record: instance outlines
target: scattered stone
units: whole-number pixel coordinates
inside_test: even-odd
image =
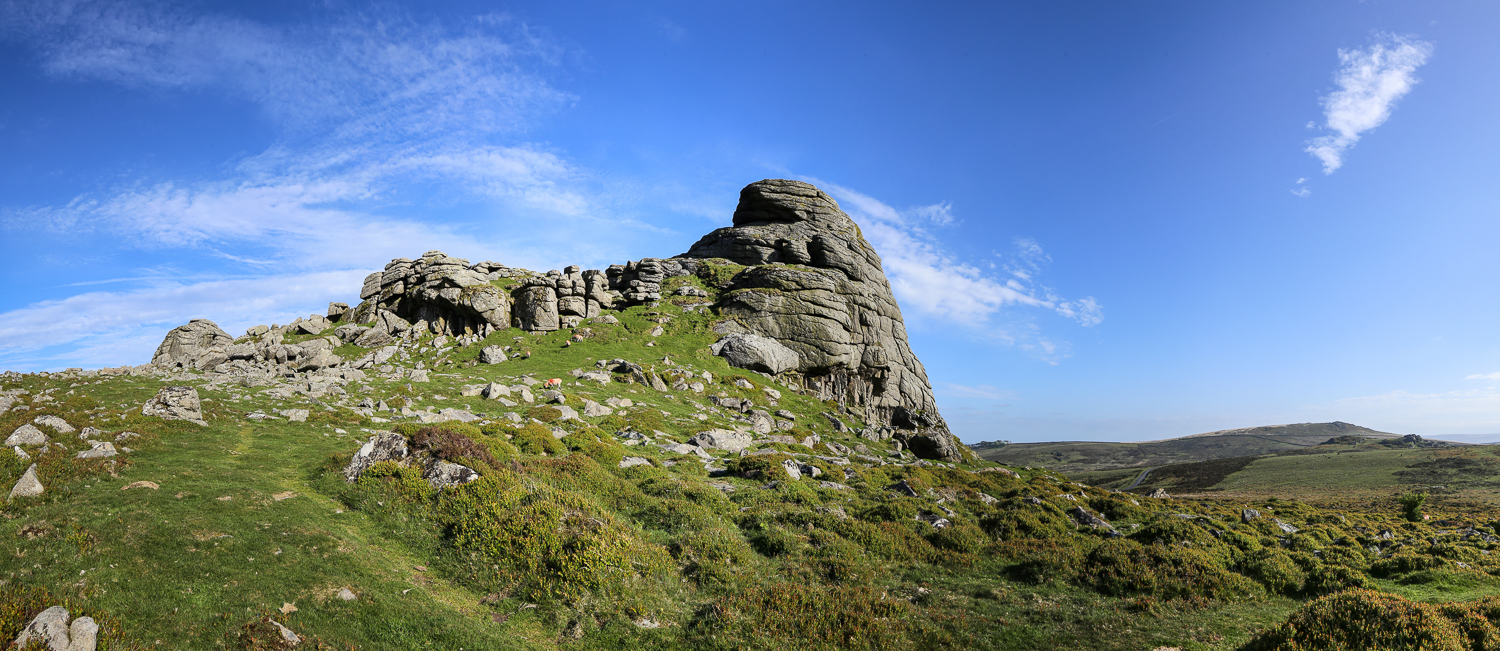
[[[1169,499],[1170,496],[1164,488],[1158,488],[1146,496],[1158,499]]]
[[[999,473],[1014,478],[1019,478],[1019,474],[1006,468],[998,467],[993,467],[989,468],[984,468],[973,471],[979,473],[986,473],[990,472]]]
[[[409,377],[409,381],[414,383],[419,382],[424,383],[429,382],[428,369],[411,369]]]
[[[466,466],[439,460],[432,464],[424,474],[424,478],[435,488],[442,489],[465,484],[480,479],[479,474]]]
[[[44,487],[39,480],[36,473],[36,464],[32,464],[26,471],[13,487],[9,495],[9,499],[13,499],[17,497],[34,497],[42,495],[44,491]]]
[[[306,409],[288,409],[279,411],[278,413],[292,422],[305,422],[310,415],[310,411]]]
[[[168,420],[183,420],[206,426],[203,416],[200,399],[195,388],[187,386],[168,386],[159,390],[157,395],[144,404],[141,413],[146,416],[153,416]]]
[[[1246,508],[1242,510],[1241,517],[1242,523],[1248,524],[1255,519],[1261,517],[1261,513],[1255,509]]]
[[[137,481],[126,485],[121,488],[122,491],[138,488],[148,488],[153,490],[157,490],[161,487],[157,483],[150,481]]]
[[[105,442],[91,441],[91,447],[89,450],[81,451],[76,454],[76,458],[81,459],[93,459],[113,457],[117,455],[117,451],[113,444],[109,442]]]
[[[281,501],[292,498],[297,496],[296,492],[288,491],[279,492],[272,495],[273,500],[277,501]]]
[[[23,424],[12,433],[4,442],[4,446],[35,446],[48,444],[50,440],[42,431],[30,424]]]
[[[937,460],[949,463],[960,463],[964,461],[958,440],[951,434],[945,431],[936,431],[926,434],[914,435],[907,437],[906,446],[915,455],[921,459]]]
[[[917,521],[924,522],[930,525],[935,529],[942,529],[951,526],[951,522],[947,519],[937,514],[926,511],[919,511],[915,518]]]
[[[379,327],[363,330],[353,343],[357,346],[364,348],[373,348],[389,346],[394,340],[390,333],[386,330]],[[374,361],[375,365],[382,363],[386,360],[380,360],[378,354]]]
[[[282,640],[288,647],[296,647],[302,642],[301,638],[294,632],[275,620],[267,619],[267,621],[277,629],[282,638]],[[294,613],[296,608],[289,603],[284,606],[291,606]],[[284,614],[289,611],[283,611]]]
[[[75,619],[69,626],[70,614],[63,606],[53,606],[41,612],[29,622],[10,648],[22,649],[32,642],[38,642],[45,645],[51,651],[92,651],[96,648],[98,627],[92,618],[82,617]]]
[[[68,434],[76,431],[76,429],[61,418],[53,415],[44,415],[36,418],[33,422],[50,428],[60,434]]]
[[[590,417],[600,417],[612,415],[613,411],[611,407],[605,406],[591,400],[585,400],[584,405],[583,415]]]
[[[683,455],[696,455],[706,459],[712,456],[696,445],[681,443],[673,443],[671,444],[663,444],[659,446],[662,450],[673,453]]]
[[[1067,512],[1072,519],[1080,525],[1089,527],[1095,529],[1104,529],[1111,533],[1115,533],[1114,527],[1106,520],[1089,512],[1081,506],[1076,506]]]
[[[505,362],[508,358],[506,353],[502,347],[497,345],[484,347],[480,352],[479,361],[485,364],[495,364]]]
[[[408,453],[407,442],[404,436],[388,431],[375,433],[356,453],[344,470],[347,481],[352,482],[358,478],[360,474],[380,461],[405,459]]]
[[[707,449],[717,449],[732,453],[738,453],[751,445],[752,440],[749,435],[731,430],[719,429],[711,429],[697,434],[688,440],[688,444]]]
[[[336,596],[341,600],[346,601],[353,601],[357,599],[356,595],[347,587],[342,587]]]
[[[624,457],[618,465],[621,468],[627,468],[645,465],[651,465],[649,459],[642,457]]]
[[[895,491],[899,494],[908,497],[917,497],[918,494],[913,487],[908,484],[906,480],[901,480],[885,488]]]

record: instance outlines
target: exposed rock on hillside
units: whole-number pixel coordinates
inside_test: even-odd
[[[170,331],[152,358],[152,364],[159,367],[183,366],[204,370],[213,368],[229,359],[225,349],[234,344],[234,338],[222,330],[213,322],[206,319],[195,319]]]
[[[171,331],[152,361],[159,369],[181,367],[239,375],[250,386],[268,377],[313,373],[346,381],[363,370],[382,367],[421,337],[436,335],[467,346],[510,326],[534,334],[573,328],[579,340],[591,336],[583,325],[619,323],[609,312],[669,300],[687,313],[714,310],[725,318],[714,327],[723,337],[711,350],[734,366],[777,376],[822,400],[836,401],[841,409],[873,426],[861,434],[873,441],[897,439],[919,457],[959,462],[964,454],[937,411],[926,371],[909,347],[902,317],[876,252],[833,199],[808,183],[768,179],[745,187],[731,227],[716,229],[676,259],[647,258],[602,270],[585,270],[578,266],[540,273],[487,261],[474,264],[431,250],[415,260],[399,258],[365,279],[357,308],[331,303],[327,317],[315,314],[285,326],[256,326],[237,341],[209,321],[197,320]],[[638,382],[659,391],[691,389],[691,377],[664,378],[635,369]],[[332,350],[344,343],[375,350],[357,359],[345,360]],[[482,357],[484,364],[506,361],[507,351],[491,346]],[[699,277],[713,292],[672,278]],[[417,369],[410,381],[424,382],[427,370]],[[295,344],[284,343],[287,336],[314,336]],[[650,337],[661,337],[667,330],[659,325],[650,329]],[[846,431],[845,423],[830,415],[836,430]],[[669,283],[675,291],[664,300],[662,287]],[[668,324],[671,317],[658,315],[657,324]]]
[[[492,279],[509,276],[508,268],[490,263],[470,266],[468,260],[449,257],[441,251],[429,251],[416,261],[400,258],[387,263],[384,271],[372,274],[365,279],[360,298],[366,302],[356,308],[354,321],[369,322],[386,310],[408,323],[419,323],[440,334],[487,333],[510,326],[512,302],[506,292],[488,283]]]
[[[744,187],[731,227],[718,229],[699,240],[682,258],[721,259],[750,267],[732,277],[719,308],[734,320],[726,326],[771,337],[798,353],[804,387],[817,393],[819,399],[833,399],[863,412],[865,419],[908,429],[931,429],[946,435],[947,427],[939,416],[925,370],[909,347],[901,314],[883,272],[878,254],[833,199],[810,184],[787,180],[765,180]],[[925,446],[948,453],[957,454],[956,445]]]

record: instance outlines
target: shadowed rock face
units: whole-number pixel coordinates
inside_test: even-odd
[[[721,259],[751,267],[735,275],[719,308],[734,320],[725,330],[756,333],[776,340],[799,354],[803,385],[821,399],[832,399],[864,413],[867,421],[946,434],[946,423],[939,417],[926,371],[909,347],[901,314],[882,269],[881,260],[855,224],[831,197],[809,184],[790,180],[764,180],[743,188],[731,227],[718,229],[702,238],[678,258]]]
[[[220,329],[214,322],[204,319],[194,319],[187,324],[176,328],[169,332],[153,356],[152,364],[161,367],[181,366],[202,369],[212,368],[229,359],[226,349],[234,344],[234,338]]]

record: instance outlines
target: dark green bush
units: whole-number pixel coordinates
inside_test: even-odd
[[[1228,571],[1215,556],[1193,548],[1160,544],[1143,545],[1129,539],[1116,539],[1103,542],[1086,557],[1077,580],[1104,594],[1119,596],[1142,594],[1165,599],[1205,599],[1222,600],[1251,597],[1261,592],[1257,585],[1239,574]]]
[[[1399,596],[1365,589],[1356,589],[1321,597],[1305,604],[1294,612],[1280,625],[1259,635],[1240,651],[1349,651],[1378,649],[1388,651],[1469,651],[1463,634],[1455,623],[1449,620],[1438,607],[1410,601]]]
[[[554,423],[562,417],[562,412],[554,407],[543,405],[537,405],[527,409],[525,415],[528,419],[532,419],[546,423]]]
[[[727,471],[741,476],[769,481],[778,480],[785,481],[790,479],[782,465],[783,461],[792,458],[783,454],[768,454],[738,457],[730,460],[727,466]]]
[[[497,477],[482,479],[459,487],[447,501],[445,512],[461,514],[453,524],[454,544],[461,550],[478,554],[501,567],[501,580],[528,590],[534,596],[574,597],[585,593],[618,594],[636,577],[652,575],[671,566],[666,550],[639,539],[632,529],[609,513],[599,510],[590,498],[582,494],[529,482],[524,484],[508,473],[500,473]]]
[[[528,423],[513,435],[512,443],[522,452],[528,454],[542,454],[557,455],[565,453],[568,449],[552,433],[550,429],[538,423]]]
[[[692,627],[696,648],[783,650],[787,648],[812,649],[880,649],[909,647],[909,606],[902,600],[887,598],[883,590],[863,586],[829,587],[780,583],[738,592],[721,598],[706,609]]]
[[[1291,596],[1300,593],[1307,577],[1303,569],[1281,550],[1272,548],[1264,548],[1241,555],[1237,569],[1243,574],[1259,582],[1273,593]]]

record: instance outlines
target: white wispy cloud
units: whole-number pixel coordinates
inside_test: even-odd
[[[1500,372],[1492,372],[1494,373],[1480,374],[1472,374],[1465,377],[1465,379],[1472,380],[1500,380]]]
[[[1325,174],[1330,174],[1342,166],[1345,153],[1359,141],[1361,134],[1379,126],[1387,120],[1396,101],[1409,92],[1418,81],[1414,72],[1431,57],[1433,48],[1430,43],[1392,34],[1380,34],[1368,48],[1337,51],[1341,63],[1333,76],[1338,89],[1321,98],[1325,116],[1325,128],[1335,133],[1308,140],[1305,151],[1321,160]]]
[[[168,330],[195,318],[209,318],[234,335],[253,325],[289,322],[324,308],[330,301],[355,302],[363,277],[373,270],[346,270],[315,273],[178,283],[162,282],[146,287],[120,292],[89,292],[58,300],[45,301],[0,313],[0,368],[56,368],[79,365],[90,367],[146,363]],[[65,345],[66,350],[48,350]]]
[[[1050,259],[1037,242],[1023,238],[1013,242],[1014,253],[1002,256],[1001,264],[990,270],[956,259],[927,228],[953,223],[952,205],[945,203],[900,210],[866,194],[839,185],[808,178],[839,201],[841,207],[859,223],[866,238],[880,254],[884,270],[896,296],[905,311],[972,327],[987,338],[1018,345],[1052,362],[1066,355],[1066,345],[1054,342],[1036,332],[1034,327],[1000,328],[993,321],[1009,307],[1027,307],[1048,310],[1086,326],[1098,325],[1103,319],[1102,306],[1092,297],[1067,300],[1036,280]]]
[[[45,72],[59,79],[100,81],[154,92],[219,94],[256,108],[277,134],[261,153],[228,160],[215,179],[129,179],[113,187],[91,188],[57,205],[0,206],[0,226],[15,238],[39,228],[70,234],[106,233],[113,247],[142,249],[163,260],[175,252],[197,252],[233,262],[237,279],[203,280],[204,272],[147,273],[121,283],[146,283],[144,288],[83,294],[0,312],[0,363],[12,368],[47,368],[71,362],[95,365],[119,361],[121,350],[133,350],[129,363],[144,362],[166,329],[198,316],[238,325],[322,308],[328,299],[356,294],[365,267],[432,249],[541,269],[624,259],[625,233],[660,234],[661,229],[601,207],[592,179],[551,148],[523,140],[536,121],[575,99],[546,82],[564,52],[520,22],[502,15],[481,16],[459,24],[421,22],[392,8],[336,9],[305,24],[269,24],[215,12],[212,8],[144,2],[49,1],[0,3],[0,38],[31,49]],[[443,220],[415,209],[442,209],[461,204],[463,216]]]

